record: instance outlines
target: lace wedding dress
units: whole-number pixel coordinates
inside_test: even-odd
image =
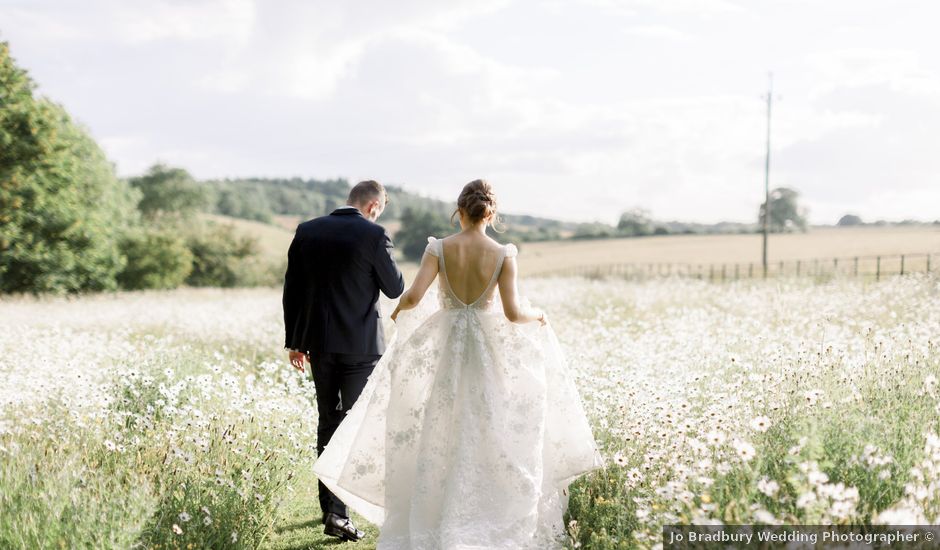
[[[510,323],[503,315],[495,287],[505,257],[516,255],[515,245],[507,245],[485,292],[471,304],[460,302],[448,284],[441,241],[431,237],[426,251],[439,259],[438,309],[422,306],[399,313],[397,331],[355,403],[314,465],[314,472],[330,490],[364,518],[380,527],[377,549],[543,549],[560,547],[565,536],[562,516],[568,502],[567,487],[577,476],[604,465],[559,344],[549,325]],[[429,303],[430,289],[421,304]]]

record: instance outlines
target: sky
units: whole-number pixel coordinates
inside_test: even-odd
[[[494,184],[502,211],[570,220],[615,223],[623,211],[643,207],[657,220],[754,222],[763,197],[768,73],[773,72],[770,185],[797,189],[812,224],[832,224],[848,212],[867,220],[940,219],[940,32],[940,4],[931,1],[677,0],[430,0],[389,2],[246,0],[131,1],[123,0],[0,0],[0,40],[9,42],[14,59],[38,82],[38,92],[64,105],[100,143],[122,176],[139,174],[158,161],[185,168],[198,178],[281,177],[371,179],[452,201],[466,182],[482,177]]]

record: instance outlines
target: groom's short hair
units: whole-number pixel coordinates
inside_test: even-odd
[[[366,180],[358,183],[351,189],[346,202],[351,205],[356,205],[365,204],[375,199],[384,198],[384,204],[388,204],[388,195],[383,185],[373,180]]]

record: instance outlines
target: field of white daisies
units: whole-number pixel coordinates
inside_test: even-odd
[[[660,546],[663,523],[940,523],[940,278],[915,275],[878,282],[789,280],[745,281],[723,284],[673,278],[639,282],[568,279],[524,280],[523,293],[549,312],[609,465],[572,484],[568,517],[572,548],[644,548]],[[313,384],[287,366],[278,289],[251,289],[123,293],[74,298],[6,298],[0,303],[0,548],[300,548],[318,545],[309,533],[319,532],[315,479],[308,473],[315,458],[316,410]],[[374,546],[375,530],[358,546]]]

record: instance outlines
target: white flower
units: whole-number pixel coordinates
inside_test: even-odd
[[[237,532],[233,531],[231,534],[231,542],[234,543],[238,541],[238,537]]]
[[[806,508],[814,502],[816,501],[816,495],[813,491],[808,491],[801,494],[798,498],[795,505],[799,508]]]
[[[726,435],[720,431],[714,430],[709,432],[706,436],[706,441],[713,446],[717,446],[722,444],[726,439]]]
[[[767,496],[772,497],[776,495],[780,488],[779,484],[775,481],[764,477],[758,482],[757,486],[758,490]]]
[[[614,454],[612,458],[613,462],[619,466],[626,466],[628,462],[626,457],[619,451]]]
[[[179,514],[178,515],[179,520],[184,523],[190,521],[191,517],[188,513],[184,511]]]
[[[814,390],[809,390],[804,393],[804,397],[809,405],[814,405],[824,393],[818,389],[812,389]]]
[[[172,531],[177,535],[181,535],[183,534],[183,530],[178,525],[174,523],[172,526]]]
[[[627,471],[627,479],[630,484],[636,484],[642,480],[642,473],[639,469],[634,467]]]
[[[756,431],[763,432],[767,431],[771,425],[770,419],[766,416],[761,415],[754,418],[751,422],[751,428]]]
[[[902,506],[897,507],[885,510],[872,519],[872,523],[884,525],[910,525],[927,524],[926,519],[922,512],[916,509]]]
[[[808,471],[807,478],[810,484],[817,485],[821,485],[826,483],[830,479],[826,473],[816,470]]]
[[[749,461],[756,456],[756,450],[749,442],[740,440],[734,440],[734,447],[735,451],[739,457],[745,461]]]
[[[762,509],[758,509],[754,514],[754,519],[756,523],[771,525],[774,525],[778,523],[777,518],[772,514],[766,510]]]

